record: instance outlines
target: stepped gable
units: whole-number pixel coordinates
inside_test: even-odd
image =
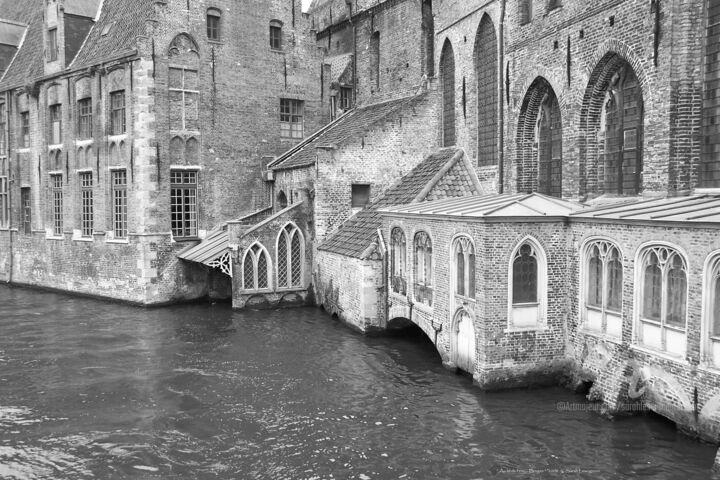
[[[415,104],[424,94],[416,96],[407,97],[357,108],[348,112],[316,132],[287,152],[268,164],[269,169],[278,170],[304,167],[315,164],[317,146],[340,146],[350,139],[357,137],[373,126],[384,121],[390,116],[404,108]]]
[[[429,156],[396,184],[390,188],[373,203],[343,223],[337,231],[321,244],[319,250],[361,259],[363,253],[376,237],[378,229],[381,225],[381,213],[377,210],[395,205],[403,205],[424,201],[428,193],[433,191],[436,186],[443,185],[443,191],[454,197],[477,195],[481,193],[479,184],[472,168],[468,169],[464,151],[455,147],[443,149]],[[465,175],[461,174],[462,168],[465,168]],[[454,172],[449,177],[448,172]]]
[[[136,38],[146,34],[146,20],[153,18],[154,14],[153,2],[146,0],[106,0],[103,5],[98,20],[88,34],[82,47],[70,65],[71,68],[78,68],[103,62],[110,58],[133,50],[137,48]]]
[[[6,70],[0,82],[0,89],[6,89],[28,84],[34,79],[40,77],[43,73],[43,37],[43,13],[41,8],[37,8],[37,4],[29,2],[23,2],[3,0],[0,4],[0,18],[29,25],[28,26],[24,39],[11,63]]]

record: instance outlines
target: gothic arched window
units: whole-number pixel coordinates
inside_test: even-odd
[[[415,235],[414,248],[414,275],[415,279],[414,290],[414,296],[416,301],[429,306],[433,304],[432,262],[432,243],[430,238],[426,232],[419,232]]]
[[[475,298],[475,254],[473,245],[468,237],[460,237],[454,241],[453,253],[455,272],[455,294],[461,296],[473,299]]]
[[[267,252],[260,244],[256,243],[246,250],[243,262],[243,288],[246,290],[262,290],[270,288],[270,270],[271,266]]]
[[[401,295],[407,295],[407,281],[405,277],[407,272],[406,263],[406,239],[403,230],[399,228],[393,228],[391,235],[391,277],[392,291]]]
[[[278,288],[285,288],[302,287],[302,275],[304,259],[304,252],[302,235],[300,231],[294,224],[290,223],[283,228],[278,236],[277,245],[277,266]]]
[[[704,357],[705,361],[716,368],[720,368],[720,254],[715,254],[707,264],[705,272],[704,292],[705,302],[705,316],[704,320],[706,327],[706,337],[703,343],[704,349]]]
[[[510,265],[510,278],[509,293],[510,297],[509,318],[510,327],[519,329],[536,328],[542,323],[547,299],[547,264],[544,252],[538,243],[531,238],[526,238],[513,252]]]
[[[584,251],[585,285],[585,326],[590,330],[600,333],[604,333],[616,338],[620,338],[622,333],[622,316],[621,311],[622,303],[623,266],[619,249],[613,244],[607,241],[599,240],[589,244]]]

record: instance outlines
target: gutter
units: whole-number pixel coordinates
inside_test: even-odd
[[[498,129],[498,193],[504,193],[504,107],[503,103],[504,77],[504,31],[506,8],[506,0],[502,0],[501,5],[501,10],[499,27],[498,60]]]

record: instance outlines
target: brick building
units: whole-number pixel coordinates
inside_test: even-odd
[[[202,297],[210,293],[229,296],[230,286],[226,257],[206,259],[206,265],[178,260],[176,254],[227,221],[271,205],[261,174],[268,160],[291,147],[320,126],[320,86],[316,80],[322,61],[310,32],[312,25],[298,1],[160,0],[34,0],[26,2],[3,1],[0,7],[0,63],[3,72],[0,83],[0,278],[9,282],[55,288],[149,304]]]

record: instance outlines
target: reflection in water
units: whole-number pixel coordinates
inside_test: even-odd
[[[0,479],[164,478],[296,479],[337,478],[523,478],[563,476],[567,478],[619,478],[633,474],[650,478],[701,478],[708,475],[715,449],[678,435],[670,424],[648,417],[625,418],[610,422],[590,412],[561,412],[555,407],[558,401],[583,402],[583,398],[560,389],[528,390],[484,394],[472,385],[469,377],[444,370],[432,345],[425,337],[366,337],[356,334],[317,309],[249,312],[234,312],[226,305],[187,305],[158,309],[144,309],[2,286],[0,296]]]

